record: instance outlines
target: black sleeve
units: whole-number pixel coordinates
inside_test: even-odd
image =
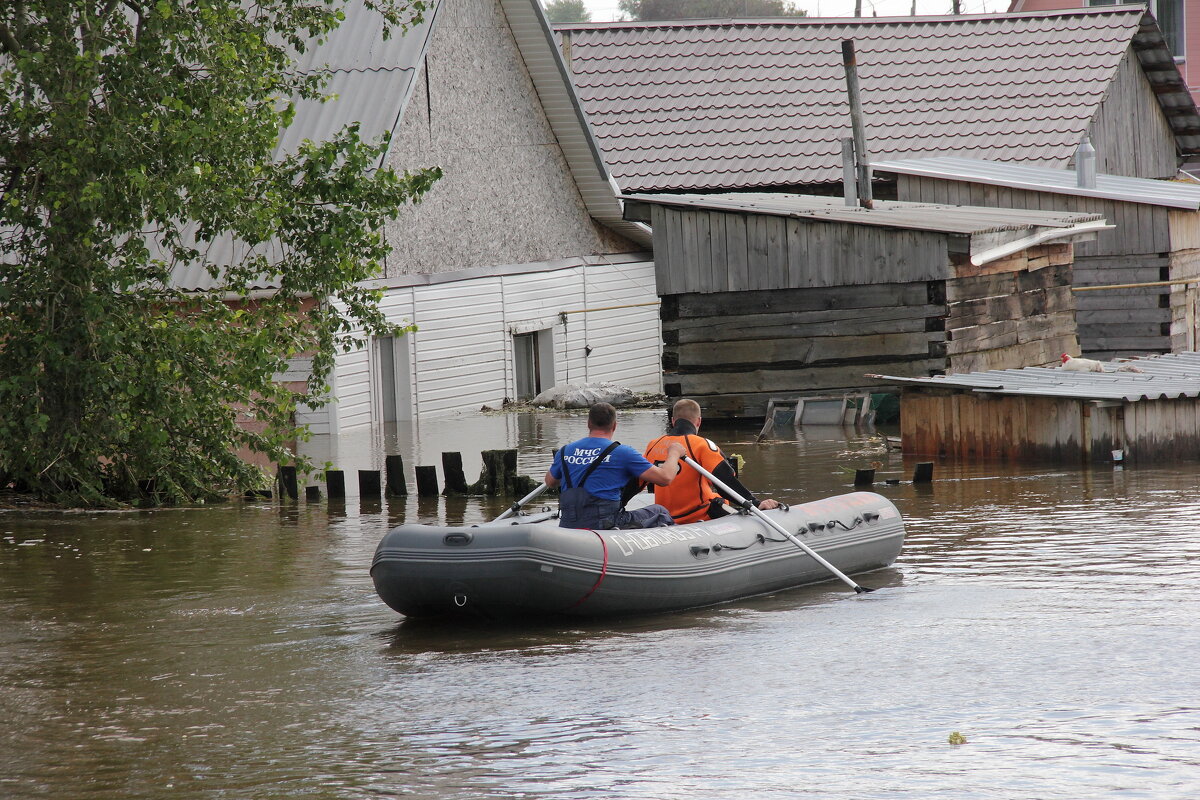
[[[713,475],[743,497],[749,500],[752,504],[757,505],[758,501],[756,497],[742,484],[734,473],[732,468],[727,462],[723,461],[713,471]],[[717,490],[722,496],[736,504],[737,501],[715,486],[713,488]]]
[[[623,488],[621,494],[621,506],[622,508],[637,494],[642,490],[643,486],[638,477],[632,477]]]

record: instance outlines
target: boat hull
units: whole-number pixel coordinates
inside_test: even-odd
[[[409,617],[467,614],[494,617],[557,615],[600,616],[661,612],[708,605],[836,578],[804,551],[757,517],[748,515],[658,529],[598,531],[559,528],[555,520],[529,521],[519,519],[470,527],[403,525],[389,531],[378,545],[370,572],[378,594],[391,608]],[[889,566],[900,553],[904,537],[903,520],[893,504],[877,493],[857,492],[764,513],[847,575]]]

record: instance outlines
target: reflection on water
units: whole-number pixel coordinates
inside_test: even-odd
[[[377,601],[367,573],[374,546],[388,526],[404,520],[472,522],[496,515],[504,502],[403,498],[368,504],[257,504],[149,513],[0,515],[0,797],[126,798],[405,797],[685,798],[780,797],[1184,798],[1200,791],[1200,682],[1195,663],[1200,605],[1200,507],[1192,468],[1076,469],[938,464],[930,488],[907,483],[915,463],[852,431],[807,429],[797,436],[755,444],[753,431],[704,431],[746,461],[744,481],[760,493],[793,502],[850,490],[854,470],[878,461],[879,492],[894,500],[907,519],[909,538],[896,566],[862,578],[875,592],[857,597],[836,582],[691,612],[638,618],[500,627],[405,621]],[[315,444],[344,469],[381,468],[384,453],[401,452],[407,465],[439,464],[441,451],[462,451],[470,481],[481,449],[519,447],[523,471],[539,477],[554,446],[583,433],[580,414],[458,417],[405,430]],[[623,414],[618,439],[639,446],[663,428],[662,412]],[[953,730],[969,743],[948,745]]]

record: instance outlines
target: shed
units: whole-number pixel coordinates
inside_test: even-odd
[[[967,158],[941,157],[876,161],[872,166],[877,174],[895,174],[897,196],[904,200],[1103,214],[1116,227],[1099,233],[1094,241],[1079,244],[1075,251],[1074,281],[1080,346],[1084,353],[1103,359],[1198,349],[1197,328],[1200,323],[1200,184],[1097,174],[1094,187],[1080,186],[1076,170],[1001,163]]]
[[[668,395],[698,398],[709,417],[762,417],[771,399],[868,388],[864,373],[885,371],[911,376],[1050,363],[1077,348],[1071,278],[1073,240],[1092,237],[1106,226],[1100,215],[878,201],[873,208],[847,207],[841,199],[803,195],[741,193],[709,195],[625,195],[627,219],[652,224],[656,282],[662,303],[664,385]]]
[[[901,397],[901,435],[903,452],[968,460],[1047,461],[1065,463],[1121,461],[1135,463],[1200,459],[1200,353],[1187,352],[1105,364],[1103,374],[1040,368],[998,370],[923,378],[894,375],[874,375],[883,382],[904,385]]]

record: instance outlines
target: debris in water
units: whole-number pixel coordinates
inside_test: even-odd
[[[948,743],[952,745],[961,745],[967,743],[967,739],[957,731],[953,731],[948,738]]]

